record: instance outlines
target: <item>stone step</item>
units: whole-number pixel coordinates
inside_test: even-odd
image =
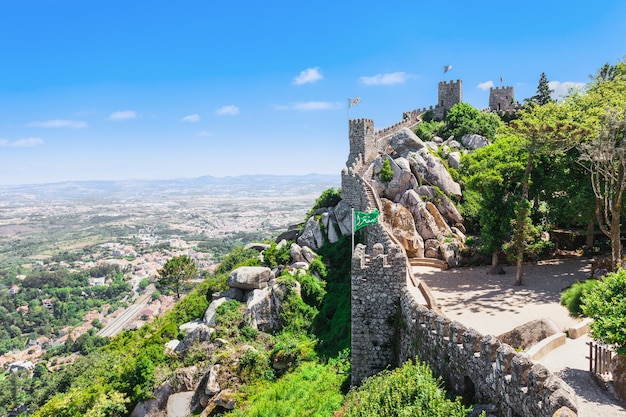
[[[442,260],[431,258],[411,258],[409,259],[411,266],[427,266],[434,267],[438,268],[442,270],[447,270],[449,266],[448,263]]]

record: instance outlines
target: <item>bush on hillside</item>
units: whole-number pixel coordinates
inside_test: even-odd
[[[452,400],[448,398],[441,382],[433,377],[432,372],[427,365],[408,361],[400,368],[392,370],[385,370],[376,375],[365,380],[361,386],[347,395],[345,401],[341,417],[393,417],[398,416],[433,417],[465,417],[470,410],[463,406],[459,398]]]
[[[316,200],[314,204],[308,212],[305,220],[309,218],[315,210],[322,208],[331,207],[335,207],[341,200],[341,188],[335,188],[337,189],[331,187],[323,192]]]

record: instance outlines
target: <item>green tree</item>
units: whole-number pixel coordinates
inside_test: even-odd
[[[541,106],[555,101],[551,97],[552,90],[550,89],[548,80],[544,72],[542,72],[539,80],[537,90],[537,94],[527,99],[525,99],[525,103],[530,105],[535,104]]]
[[[186,255],[180,255],[172,258],[167,261],[162,269],[158,270],[157,285],[161,288],[171,287],[175,291],[177,299],[179,299],[182,287],[187,281],[197,276],[198,273],[196,265],[193,259]]]
[[[492,141],[495,137],[498,130],[503,124],[497,114],[483,112],[466,103],[458,103],[452,107],[446,116],[445,123],[445,127],[441,130],[441,134],[447,137],[453,136],[460,141],[462,137],[468,134],[476,134],[481,135]]]
[[[388,182],[392,180],[394,175],[393,171],[390,165],[390,161],[388,156],[384,161],[382,166],[379,172],[378,173],[379,179],[385,182]]]
[[[590,173],[593,190],[596,197],[596,208],[597,218],[600,229],[611,241],[611,264],[613,271],[620,265],[622,258],[621,229],[621,219],[623,208],[623,200],[626,189],[626,118],[614,109],[606,113],[605,121],[596,140],[581,145],[581,159],[587,167]]]
[[[626,270],[621,269],[616,272],[608,274],[588,291],[583,292],[581,299],[581,307],[584,315],[593,319],[593,321],[590,325],[591,337],[596,340],[613,347],[620,355],[626,355]]]

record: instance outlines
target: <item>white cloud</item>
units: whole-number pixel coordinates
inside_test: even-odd
[[[134,111],[118,111],[109,115],[107,119],[113,121],[120,121],[124,120],[133,119],[137,117],[137,113]]]
[[[324,78],[319,71],[319,67],[315,67],[313,68],[309,68],[300,72],[300,74],[294,78],[293,83],[299,85],[316,82]]]
[[[293,104],[293,108],[297,110],[302,110],[306,111],[313,110],[324,110],[341,108],[342,107],[340,103],[335,102],[313,101],[307,102],[300,102]]]
[[[360,82],[365,85],[391,85],[402,84],[406,82],[411,76],[405,72],[392,72],[394,73],[379,74],[372,76],[363,76],[359,78]]]
[[[213,135],[213,133],[208,131],[201,131],[197,133],[196,132],[196,136],[201,137],[208,137]]]
[[[290,107],[287,105],[274,105],[274,109],[277,110],[281,111],[284,110],[288,110]]]
[[[72,120],[54,119],[55,120],[39,121],[32,122],[26,125],[30,127],[53,128],[59,128],[63,127],[76,128],[84,128],[89,127],[87,123],[83,121]]]
[[[477,87],[482,90],[489,90],[489,89],[494,87],[494,85],[493,81],[490,80],[483,83],[478,84]]]
[[[571,90],[582,90],[586,87],[586,83],[580,82],[568,82],[550,81],[548,84],[549,88],[552,90],[551,97],[556,100],[560,99],[568,95]]]
[[[24,148],[30,148],[39,146],[43,145],[44,141],[39,138],[29,138],[13,141],[9,141],[5,139],[0,139],[0,147]]]
[[[192,115],[188,115],[182,118],[181,121],[186,122],[193,122],[191,123],[197,122],[200,120],[200,116],[197,114],[190,114]]]
[[[225,105],[218,109],[214,112],[218,115],[235,115],[239,114],[240,110],[237,106],[233,105]]]

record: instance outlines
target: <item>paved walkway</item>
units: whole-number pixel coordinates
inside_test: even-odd
[[[574,259],[546,261],[539,264],[524,265],[523,286],[514,286],[515,267],[505,267],[506,275],[487,275],[488,267],[464,268],[455,268],[445,271],[429,267],[414,267],[413,272],[416,277],[424,280],[436,298],[439,306],[446,316],[484,334],[499,335],[529,321],[544,318],[552,318],[563,331],[578,323],[559,302],[561,291],[573,283],[589,276],[589,259]],[[568,339],[565,344],[543,357],[539,362],[560,377],[575,390],[578,401],[578,417],[626,417],[626,406],[600,387],[588,371],[588,336],[576,340]]]

